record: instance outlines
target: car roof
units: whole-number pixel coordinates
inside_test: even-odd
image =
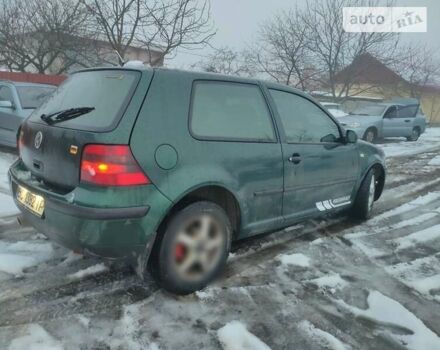
[[[222,81],[243,83],[262,84],[269,88],[289,91],[311,98],[311,96],[301,90],[282,84],[272,82],[260,79],[243,77],[222,74],[210,72],[195,71],[178,69],[173,68],[159,67],[154,68],[143,65],[143,66],[140,65],[135,67],[102,67],[83,69],[75,72],[74,74],[82,72],[102,70],[129,71],[138,71],[142,72],[149,71],[155,71],[173,74],[179,74],[191,76],[193,79],[208,80],[215,80]]]

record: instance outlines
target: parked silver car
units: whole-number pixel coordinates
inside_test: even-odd
[[[33,110],[41,105],[45,100],[56,88],[56,86],[42,84],[28,83],[22,83],[6,81],[0,81],[0,145],[16,148],[17,144],[17,132],[22,121],[31,114]]]
[[[375,142],[377,139],[389,137],[406,137],[408,141],[416,141],[423,132],[424,134],[426,127],[426,119],[419,107],[417,100],[409,99],[409,101],[401,103],[392,102],[388,103],[382,103],[360,107],[344,117],[337,118],[345,129],[355,131],[359,137],[369,142]]]

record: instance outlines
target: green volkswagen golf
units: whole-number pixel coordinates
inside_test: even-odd
[[[42,106],[23,123],[19,136],[20,159],[10,168],[9,175],[14,197],[26,220],[38,230],[60,244],[76,251],[112,259],[121,258],[131,262],[140,276],[151,273],[162,287],[177,294],[186,294],[202,288],[215,278],[225,266],[232,241],[282,228],[306,219],[344,211],[360,219],[369,219],[375,201],[381,196],[385,180],[384,152],[374,146],[358,140],[354,131],[346,132],[328,112],[308,95],[287,86],[254,80],[211,74],[162,69],[107,68],[81,71],[71,75]]]

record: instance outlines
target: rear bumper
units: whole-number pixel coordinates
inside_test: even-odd
[[[125,258],[137,260],[140,255],[144,255],[147,248],[152,246],[151,242],[154,238],[154,233],[159,220],[158,209],[150,209],[155,206],[145,204],[116,207],[102,207],[86,205],[74,199],[82,195],[74,192],[64,195],[57,194],[46,190],[33,181],[20,176],[20,165],[18,161],[11,168],[9,172],[10,183],[14,199],[24,218],[28,222],[40,232],[61,245],[72,250],[108,258]],[[45,209],[42,217],[35,215],[16,200],[16,195],[18,184],[39,195],[43,196],[45,200]],[[87,193],[87,197],[97,203],[107,202],[106,192],[101,193],[97,192]],[[126,204],[127,194],[118,195],[112,194],[116,199],[107,204],[116,203],[120,205]],[[146,191],[152,194],[155,190],[153,186]],[[157,199],[158,193],[150,196]],[[137,192],[142,192],[142,189],[137,189]]]
[[[130,219],[135,219],[144,217],[148,212],[150,206],[145,206],[121,208],[97,208],[78,205],[74,205],[55,199],[49,199],[46,200],[46,208],[71,216],[84,219],[99,220],[107,220]]]

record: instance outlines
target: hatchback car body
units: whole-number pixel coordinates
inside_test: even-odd
[[[347,129],[355,131],[359,137],[369,142],[373,142],[380,138],[393,137],[406,137],[408,141],[416,141],[423,132],[424,134],[426,127],[426,119],[420,109],[417,100],[410,99],[402,103],[382,103],[360,107],[348,115],[339,119],[340,123]]]
[[[188,293],[205,286],[225,264],[231,241],[279,229],[305,219],[346,210],[363,219],[370,217],[373,202],[380,197],[385,181],[384,153],[373,145],[358,140],[353,132],[346,133],[334,118],[310,97],[299,91],[283,85],[213,74],[161,69],[89,69],[74,74],[23,124],[20,136],[20,158],[11,168],[9,174],[14,197],[25,218],[41,232],[70,249],[110,258],[128,258],[142,277],[148,269],[166,289],[178,293]]]
[[[0,81],[0,145],[16,148],[17,144],[17,132],[21,123],[31,114],[33,110],[41,105],[44,101],[56,88],[55,86],[43,84],[25,83],[21,83],[4,81]]]

